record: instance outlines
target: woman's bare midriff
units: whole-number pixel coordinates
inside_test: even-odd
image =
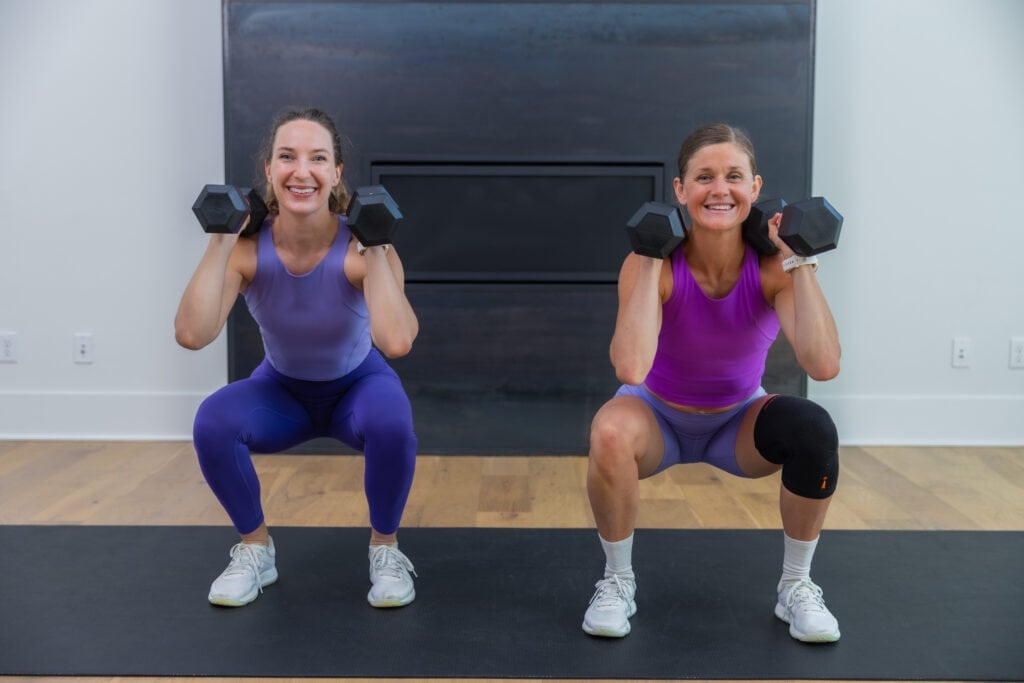
[[[645,388],[653,395],[673,408],[685,413],[696,414],[717,414],[727,412],[739,406],[742,402],[738,402],[724,407],[709,407],[693,406],[678,404],[667,400],[649,389],[645,384]]]

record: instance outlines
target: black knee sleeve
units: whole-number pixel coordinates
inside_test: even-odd
[[[754,445],[765,459],[782,466],[782,482],[786,489],[802,498],[824,499],[832,495],[836,486],[839,472],[837,428],[825,409],[813,402],[799,397],[780,395],[772,398],[763,405],[754,425]]]

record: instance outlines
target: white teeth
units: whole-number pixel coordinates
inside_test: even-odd
[[[315,191],[315,189],[307,188],[288,188],[292,193],[299,194],[313,194]]]
[[[713,210],[729,210],[733,208],[732,205],[708,205],[707,208]]]

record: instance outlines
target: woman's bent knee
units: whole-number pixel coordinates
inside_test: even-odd
[[[758,416],[754,430],[755,446],[764,458],[773,463],[782,465],[782,482],[786,489],[801,497],[821,499],[830,497],[835,492],[839,471],[837,428],[828,412],[816,403],[802,398],[790,396],[777,396],[765,403]]]
[[[595,417],[591,426],[589,459],[600,468],[613,469],[626,462],[634,463],[641,459],[649,449],[651,439],[658,429],[657,424],[648,406],[638,399],[616,399],[603,407]]]

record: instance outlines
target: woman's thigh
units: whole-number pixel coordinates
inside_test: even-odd
[[[404,435],[413,433],[413,419],[410,401],[397,375],[392,371],[381,371],[368,374],[354,382],[335,407],[330,424],[330,435],[356,449],[363,450],[367,436],[375,433],[386,435],[390,433]]]
[[[287,449],[311,437],[311,420],[304,406],[273,378],[262,376],[254,376],[227,384],[205,400],[197,413],[194,430],[196,440],[223,439],[242,442],[253,452],[272,453]]]
[[[627,385],[599,409],[593,420],[591,431],[591,457],[602,456],[606,450],[617,450],[627,452],[635,458],[640,478],[646,478],[661,470],[663,461],[671,458],[671,452],[677,453],[678,447],[664,423],[644,398],[633,390],[638,388]]]

